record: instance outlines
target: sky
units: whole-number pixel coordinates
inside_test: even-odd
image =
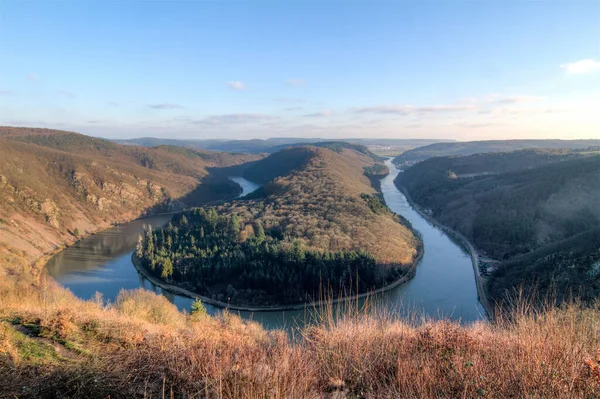
[[[438,138],[462,140],[546,138],[600,138],[600,0],[555,0],[541,1],[509,0],[378,0],[366,1],[316,0],[234,0],[134,0],[30,1],[0,0],[0,125],[43,127],[70,130],[107,138],[157,137],[192,139],[220,138],[315,137],[340,138]]]

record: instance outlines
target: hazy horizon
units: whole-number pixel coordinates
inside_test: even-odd
[[[241,139],[284,137],[339,139],[375,138],[390,139],[447,139],[460,141],[518,139],[592,139],[600,136],[600,56],[598,46],[600,2],[583,0],[576,2],[351,2],[285,2],[248,1],[244,3],[175,1],[171,2],[2,2],[0,21],[0,125],[44,127],[74,131],[104,138]]]

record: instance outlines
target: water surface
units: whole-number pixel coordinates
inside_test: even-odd
[[[399,315],[414,312],[436,318],[447,318],[469,322],[485,318],[485,312],[478,300],[473,269],[469,255],[442,231],[420,216],[408,203],[405,197],[392,182],[399,172],[388,160],[390,174],[381,180],[381,190],[390,209],[406,218],[421,233],[424,244],[424,255],[417,269],[415,277],[405,284],[389,291],[376,298],[376,303]],[[84,239],[53,257],[47,265],[48,273],[80,298],[89,299],[99,292],[108,300],[113,301],[121,289],[145,288],[164,295],[179,308],[189,310],[192,300],[160,289],[139,275],[131,262],[131,254],[145,225],[160,226],[168,222],[172,215],[150,217],[120,225]],[[295,311],[277,312],[239,312],[242,317],[256,320],[268,328],[284,328],[303,324],[313,309]],[[232,177],[243,189],[242,196],[255,190],[260,186],[240,177]],[[210,314],[220,313],[220,309],[207,304],[207,309]]]

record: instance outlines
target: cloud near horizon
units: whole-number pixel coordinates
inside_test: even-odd
[[[288,82],[289,85],[297,86],[299,85],[303,85],[307,82],[303,79],[299,79],[298,78],[294,79],[290,79]]]
[[[583,59],[578,61],[577,61],[560,65],[561,68],[564,69],[567,74],[572,75],[581,75],[590,73],[596,70],[600,69],[600,62],[593,59]]]
[[[285,103],[305,103],[306,101],[306,100],[299,98],[292,98],[280,97],[275,99],[276,102]]]
[[[246,84],[240,81],[229,81],[226,83],[231,89],[241,91],[239,90],[244,90],[247,88]]]
[[[476,110],[474,105],[464,104],[466,105],[439,105],[425,106],[403,105],[385,105],[355,108],[353,113],[364,113],[387,114],[406,115],[424,113],[445,113],[460,112],[472,110]]]
[[[178,104],[164,103],[160,103],[162,104],[150,104],[146,105],[147,108],[154,109],[183,109],[184,107]]]
[[[264,114],[243,114],[230,114],[218,115],[210,116],[200,120],[194,121],[191,123],[198,124],[216,125],[223,124],[238,124],[258,122],[271,121],[277,119],[276,117]]]
[[[546,100],[546,97],[536,96],[515,96],[513,97],[496,98],[489,101],[490,103],[501,104],[515,104],[528,103],[544,101]]]
[[[328,117],[333,115],[333,112],[330,110],[325,110],[320,112],[303,115],[305,117]]]

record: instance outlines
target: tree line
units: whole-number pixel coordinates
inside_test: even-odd
[[[330,251],[305,248],[300,241],[285,241],[281,239],[281,233],[273,230],[266,231],[260,222],[249,223],[244,226],[236,214],[219,214],[215,208],[197,208],[174,217],[166,227],[155,229],[148,227],[139,239],[136,254],[144,266],[156,277],[214,299],[242,305],[266,305],[304,302],[316,299],[324,292],[334,297],[362,292],[381,286],[400,277],[404,272],[403,268],[378,266],[373,255],[363,250]]]

